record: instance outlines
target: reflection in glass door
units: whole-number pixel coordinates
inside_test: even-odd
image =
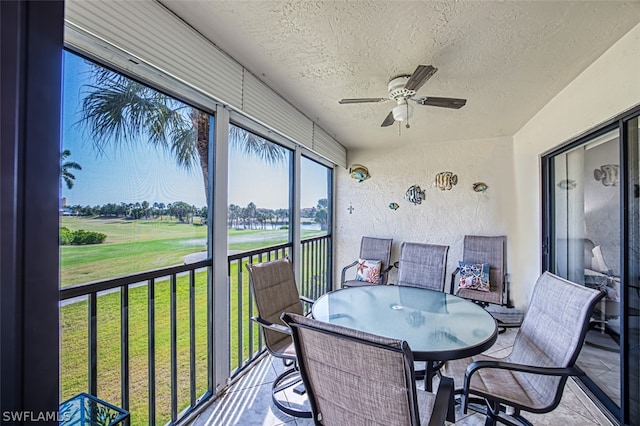
[[[621,294],[620,279],[620,200],[619,133],[617,129],[591,139],[572,149],[554,156],[551,164],[553,181],[552,202],[553,207],[551,220],[552,224],[551,240],[553,257],[551,267],[555,273],[576,283],[604,291],[607,295],[595,308],[585,342],[577,363],[587,374],[589,379],[616,407],[620,407],[621,396],[620,375]]]
[[[627,197],[625,217],[628,239],[625,245],[626,252],[624,257],[625,261],[624,275],[626,284],[623,297],[626,312],[624,316],[626,324],[623,324],[623,334],[628,347],[625,357],[627,384],[624,388],[628,393],[624,399],[623,413],[626,424],[638,424],[640,420],[640,342],[640,217],[640,153],[639,120],[637,116],[627,122],[625,128],[625,141],[628,175],[626,191]]]

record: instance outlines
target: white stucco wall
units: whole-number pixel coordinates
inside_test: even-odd
[[[512,300],[516,307],[526,307],[532,288],[541,271],[541,217],[540,158],[541,154],[640,102],[640,26],[639,24],[600,57],[541,110],[513,137],[475,140],[430,142],[418,145],[375,150],[349,150],[348,165],[356,163],[366,165],[373,177],[360,183],[350,178],[346,170],[338,169],[336,173],[337,194],[335,239],[336,245],[335,278],[339,280],[341,268],[357,258],[361,235],[394,238],[392,262],[398,259],[401,241],[410,241],[449,245],[447,276],[447,290],[450,276],[462,254],[462,239],[465,234],[488,235],[507,235],[507,261],[511,280]],[[435,174],[442,171],[452,171],[458,175],[459,184],[450,191],[442,191],[432,186]],[[404,192],[414,183],[426,190],[426,199],[422,205],[413,206],[404,199]],[[490,187],[485,194],[472,192],[471,184],[478,181],[484,181]],[[395,212],[388,208],[389,202],[397,202],[401,207]],[[395,280],[395,269],[390,276],[390,283]]]
[[[512,287],[516,304],[526,304],[534,284],[541,271],[541,207],[540,158],[543,153],[578,135],[635,105],[640,103],[640,24],[623,37],[572,82],[530,120],[514,137],[515,201],[516,216],[515,227],[510,237],[511,245],[510,272],[515,281]]]
[[[340,268],[358,258],[360,240],[363,235],[394,239],[392,255],[392,262],[398,260],[400,244],[404,241],[449,245],[447,276],[447,290],[451,272],[456,268],[462,254],[462,240],[465,234],[486,235],[508,235],[512,217],[513,180],[512,155],[512,137],[492,139],[436,142],[378,150],[363,150],[349,151],[348,158],[349,165],[362,164],[368,168],[372,177],[362,182],[352,179],[347,170],[339,169],[336,174],[338,188],[336,204],[336,249],[335,276],[339,278]],[[453,171],[458,177],[458,184],[448,191],[443,191],[433,186],[434,176],[441,171]],[[419,184],[426,192],[426,200],[419,205],[410,204],[404,197],[406,190],[413,184]],[[479,181],[485,182],[490,188],[484,193],[477,193],[472,190],[472,184]],[[387,206],[392,202],[398,203],[401,207],[394,212]],[[394,269],[390,277],[390,282],[394,282],[396,275]],[[347,211],[351,205],[354,212]]]

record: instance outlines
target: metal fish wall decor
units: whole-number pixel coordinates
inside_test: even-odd
[[[400,207],[398,203],[394,202],[390,202],[388,206],[390,209],[395,211],[396,210]]]
[[[368,170],[365,166],[358,164],[354,164],[350,167],[349,172],[351,177],[361,182],[371,177]]]
[[[409,187],[405,194],[405,199],[411,203],[415,205],[419,205],[422,201],[426,199],[425,196],[425,191],[421,189],[419,185],[413,185]]]
[[[446,190],[451,190],[453,186],[457,184],[458,177],[452,172],[446,171],[448,172],[441,172],[436,174],[435,178],[434,185],[443,191]]]
[[[472,187],[474,192],[484,192],[488,189],[488,185],[486,183],[482,182],[477,182],[472,185]]]
[[[617,186],[619,179],[619,165],[608,164],[610,165],[603,165],[598,169],[594,169],[594,176],[595,180],[599,181],[605,186]]]

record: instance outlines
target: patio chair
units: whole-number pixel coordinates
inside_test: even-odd
[[[486,236],[466,235],[464,239],[463,254],[462,260],[452,274],[450,286],[450,293],[477,303],[484,307],[491,305],[513,308],[510,299],[509,283],[506,270],[506,236]],[[508,314],[503,312],[491,312],[501,327],[501,332],[505,332],[505,327],[516,327],[520,325],[521,319],[521,313]],[[488,279],[488,285],[480,284],[481,279],[473,276],[481,266],[484,277]],[[466,283],[473,282],[479,285],[473,284],[469,287],[463,288],[459,285],[463,277]],[[485,272],[488,268],[488,278]],[[456,279],[460,274],[460,279]]]
[[[352,287],[366,285],[378,284],[382,285],[387,283],[388,272],[392,268],[390,262],[392,239],[385,239],[363,236],[361,242],[359,258],[342,269],[341,278],[341,287]],[[357,266],[355,277],[351,279],[346,278],[348,270]]]
[[[405,242],[401,245],[400,260],[393,265],[398,268],[397,285],[401,285],[425,288],[438,291],[444,291],[447,260],[449,246],[409,242]]]
[[[476,402],[480,398],[486,402],[487,425],[494,425],[498,422],[514,425],[514,420],[524,424],[531,425],[519,412],[547,413],[555,409],[559,404],[566,381],[569,376],[577,376],[585,374],[575,364],[583,344],[593,308],[605,293],[565,280],[546,271],[537,280],[528,309],[514,342],[511,353],[503,358],[479,355],[464,359],[447,362],[445,375],[453,378],[457,389],[462,385],[463,407],[465,414],[470,402]],[[516,410],[512,416],[502,415],[508,405]]]
[[[251,318],[261,326],[263,332],[265,345],[269,353],[274,357],[282,359],[287,369],[274,380],[272,387],[272,398],[275,405],[282,411],[293,416],[311,418],[311,412],[307,409],[298,408],[289,403],[284,392],[293,387],[298,386],[293,390],[302,395],[305,391],[301,386],[295,350],[289,328],[280,319],[283,312],[290,312],[302,315],[304,310],[301,301],[308,303],[314,302],[300,296],[296,285],[293,269],[287,258],[269,262],[256,264],[246,264],[250,277],[250,283],[259,316]]]
[[[283,321],[289,325],[297,352],[301,375],[306,386],[315,424],[327,426],[358,425],[443,425],[448,414],[453,416],[453,380],[444,378],[435,394],[416,389],[411,350],[405,341],[375,335],[293,314],[283,314]]]
[[[419,287],[442,292],[444,291],[446,272],[447,258],[449,246],[410,242],[403,242],[401,246],[400,259],[394,265],[398,270],[397,281],[396,285]],[[415,364],[416,374],[419,379],[425,378],[425,389],[431,389],[431,382],[434,376],[442,366],[443,362],[433,362],[429,365],[424,366],[423,361]],[[411,301],[403,301],[403,304],[411,305]]]

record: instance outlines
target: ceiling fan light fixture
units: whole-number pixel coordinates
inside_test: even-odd
[[[410,105],[406,102],[401,103],[394,107],[392,111],[393,117],[395,121],[401,121],[399,122],[407,121],[413,118],[414,106]]]

